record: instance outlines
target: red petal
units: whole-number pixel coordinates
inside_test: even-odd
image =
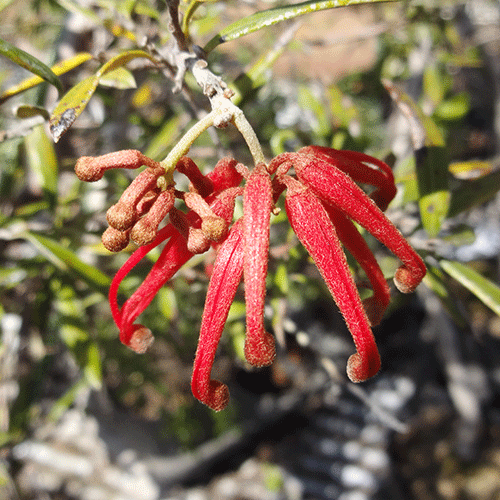
[[[109,293],[110,305],[114,320],[120,330],[120,339],[128,346],[135,327],[132,322],[144,311],[159,290],[193,254],[188,250],[186,239],[170,224],[160,230],[154,241],[137,249],[117,273],[112,282]],[[149,251],[170,237],[159,258],[150,271],[144,281],[134,293],[123,305],[120,310],[117,301],[117,293],[121,282],[130,271]],[[210,206],[217,216],[227,217],[230,208],[234,207],[234,196],[240,191],[231,189],[228,195],[225,191],[217,196],[212,195]],[[194,228],[200,228],[201,219],[193,212],[184,215]]]
[[[244,275],[246,308],[246,331],[245,354],[247,361],[254,366],[265,366],[271,364],[275,356],[274,338],[264,329],[264,313],[267,269],[269,245],[270,217],[273,204],[272,183],[269,175],[263,165],[257,165],[251,173],[247,181],[244,192],[244,204],[243,227],[245,242]]]
[[[187,248],[186,240],[176,231],[166,244],[159,257],[143,282],[133,294],[123,305],[121,309],[120,339],[124,344],[128,345],[133,332],[132,327],[135,320],[146,308],[159,290],[193,255]]]
[[[372,327],[379,324],[386,309],[390,301],[390,290],[386,280],[370,248],[353,223],[339,210],[330,205],[326,204],[324,206],[333,224],[339,238],[343,244],[361,266],[370,281],[374,295],[363,301],[364,307]]]
[[[327,214],[320,201],[306,188],[299,182],[287,176],[284,181],[287,185],[287,192],[285,204],[290,223],[297,236],[314,260],[343,316],[352,335],[358,352],[349,358],[347,372],[350,379],[354,382],[362,381],[376,374],[380,367],[380,358],[371,329],[357,290],[350,272],[340,243],[334,228]]]
[[[221,246],[217,254],[207,293],[200,331],[198,346],[195,359],[192,380],[192,391],[195,397],[208,406],[217,411],[221,410],[227,405],[229,398],[229,392],[227,386],[216,380],[210,380],[211,371],[219,341],[232,303],[242,276],[244,255],[243,246],[242,224],[241,219],[233,225],[227,238]]]
[[[218,162],[212,171],[208,173],[206,177],[213,183],[215,193],[220,192],[229,188],[238,186],[242,180],[242,176],[235,168],[237,161],[230,157],[225,157],[218,161]]]
[[[307,186],[324,202],[339,208],[346,214],[365,228],[375,237],[390,249],[405,264],[396,271],[394,281],[399,290],[405,293],[412,292],[425,276],[426,270],[425,265],[420,257],[413,249],[393,224],[387,218],[379,208],[354,182],[348,175],[335,168],[330,164],[318,159],[312,160],[306,157],[300,158],[295,157],[294,165],[297,176]]]
[[[337,150],[330,148],[318,146],[307,146],[298,151],[297,156],[304,153],[311,156],[322,159],[334,167],[339,169],[348,175],[356,182],[367,184],[377,188],[370,196],[384,212],[396,194],[396,189],[393,172],[387,164],[375,158],[360,152]]]
[[[192,159],[184,155],[178,162],[175,169],[187,176],[195,190],[203,197],[205,197],[212,193],[214,189],[213,182],[207,177],[202,174],[198,167]]]
[[[114,321],[119,328],[121,328],[122,316],[120,309],[117,302],[117,295],[119,287],[122,281],[128,274],[142,259],[148,252],[173,235],[176,231],[171,224],[163,228],[157,235],[155,239],[149,244],[138,248],[128,259],[115,275],[110,286],[109,295],[109,302]]]

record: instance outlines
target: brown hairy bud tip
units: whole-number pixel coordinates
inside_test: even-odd
[[[142,216],[148,212],[158,196],[160,191],[158,190],[151,190],[147,192],[142,197],[137,204],[136,209],[138,216]]]
[[[160,193],[147,214],[133,226],[131,233],[132,240],[139,246],[150,243],[156,236],[159,225],[165,217],[174,206],[175,199],[173,190],[167,190]]]
[[[136,220],[138,215],[134,206],[132,205],[126,204],[119,201],[118,203],[109,208],[106,214],[106,218],[110,226],[120,231],[124,231],[131,228]]]
[[[105,166],[99,164],[94,157],[80,157],[76,163],[75,168],[75,172],[78,178],[83,181],[88,182],[94,182],[100,180],[103,176],[106,169]]]
[[[154,340],[151,330],[141,325],[136,325],[136,328],[131,337],[128,346],[135,352],[139,354],[144,354],[147,350]]]
[[[210,247],[210,242],[203,232],[200,228],[190,228],[188,237],[187,242],[187,247],[189,251],[195,254],[200,254],[206,252]]]
[[[119,231],[112,227],[108,227],[102,236],[102,243],[106,249],[112,252],[119,252],[126,248],[129,242],[129,231]]]
[[[213,241],[219,241],[223,239],[227,234],[228,226],[225,220],[220,217],[215,216],[205,217],[202,221],[201,228],[204,235],[209,239]]]

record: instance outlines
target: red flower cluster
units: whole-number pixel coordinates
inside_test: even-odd
[[[389,287],[373,254],[352,221],[357,222],[391,250],[403,263],[394,276],[395,285],[404,293],[412,292],[425,275],[426,269],[423,261],[383,213],[396,193],[392,170],[384,163],[362,153],[310,146],[293,153],[285,153],[274,158],[268,165],[258,164],[251,171],[231,158],[220,160],[212,171],[204,177],[192,160],[183,156],[175,168],[191,181],[189,192],[179,192],[166,180],[163,166],[135,151],[123,151],[95,158],[85,157],[77,161],[76,172],[83,181],[99,180],[106,169],[147,167],[124,192],[118,203],[108,210],[107,217],[110,226],[103,236],[103,244],[112,251],[122,250],[131,238],[139,246],[117,273],[111,285],[109,297],[113,317],[120,330],[120,340],[137,352],[144,353],[154,338],[150,330],[134,322],[160,289],[193,254],[205,252],[212,246],[218,251],[209,283],[192,377],[192,391],[196,398],[215,410],[222,410],[228,403],[229,393],[227,386],[210,378],[216,351],[230,308],[242,277],[245,285],[246,317],[245,358],[253,366],[268,366],[275,357],[274,339],[264,328],[265,285],[269,246],[270,216],[280,195],[286,190],[285,207],[291,226],[319,269],[352,334],[357,350],[348,360],[347,373],[352,382],[360,382],[376,374],[380,367],[380,358],[370,326],[379,323],[390,300]],[[117,302],[117,293],[121,281],[148,252],[166,241],[163,250],[143,283],[120,308]],[[342,243],[360,264],[371,283],[373,295],[362,303],[347,264]],[[244,216],[232,224],[235,197],[243,194]],[[189,210],[185,214],[174,206],[175,198],[182,199]],[[355,182],[374,186],[369,197]],[[158,230],[158,226],[168,213],[171,223]],[[239,187],[243,177],[246,185]],[[287,173],[293,167],[295,175]]]

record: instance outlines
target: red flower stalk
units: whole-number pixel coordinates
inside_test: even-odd
[[[212,172],[204,176],[193,161],[187,157],[181,158],[176,168],[190,179],[189,193],[180,192],[158,180],[164,172],[161,166],[133,151],[115,153],[96,158],[82,158],[77,164],[79,175],[86,180],[96,180],[109,168],[148,166],[123,194],[119,202],[107,212],[110,226],[103,236],[103,242],[110,250],[117,251],[127,246],[130,237],[139,246],[117,273],[111,285],[109,297],[113,317],[120,330],[120,340],[137,352],[144,352],[153,340],[152,331],[135,322],[161,287],[196,253],[204,252],[211,246],[217,250],[207,294],[192,377],[192,391],[196,398],[216,411],[223,409],[230,399],[227,385],[211,378],[211,372],[222,331],[242,276],[245,284],[246,318],[245,358],[254,366],[268,366],[275,357],[274,339],[264,328],[265,287],[269,248],[270,216],[281,194],[286,190],[285,206],[291,226],[319,269],[352,334],[357,352],[348,359],[347,373],[352,381],[359,382],[376,374],[380,367],[380,358],[370,326],[380,322],[390,300],[389,287],[373,254],[353,222],[357,222],[388,247],[403,263],[393,278],[397,287],[405,293],[413,291],[425,274],[425,264],[383,213],[397,192],[392,171],[385,163],[361,153],[309,146],[296,153],[285,153],[272,160],[269,165],[258,164],[252,171],[228,157],[219,161]],[[122,280],[150,250],[165,242],[165,246],[143,283],[120,308],[117,301],[118,289]],[[347,264],[342,243],[364,269],[374,294],[362,303]],[[243,217],[232,225],[235,197],[243,194]],[[182,199],[188,209],[186,213],[174,207],[174,198]],[[369,196],[355,182],[374,186]],[[171,223],[158,230],[168,212]],[[243,175],[247,181],[244,188],[239,187]],[[287,173],[293,166],[296,177]]]

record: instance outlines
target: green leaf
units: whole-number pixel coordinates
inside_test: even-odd
[[[500,189],[500,170],[471,181],[464,181],[461,186],[452,192],[448,217],[453,217],[464,211],[468,210],[485,202],[492,198]]]
[[[289,287],[288,272],[286,267],[284,264],[280,264],[277,269],[274,277],[274,281],[277,286],[282,294],[286,296],[289,291]]]
[[[482,160],[473,159],[460,162],[454,162],[449,165],[449,170],[455,178],[459,179],[468,180],[480,178],[492,172],[493,166],[491,162]]]
[[[50,113],[44,108],[39,106],[25,105],[19,105],[15,110],[15,115],[19,118],[31,118],[37,116],[42,116],[47,122],[50,118]]]
[[[120,54],[114,57],[105,64],[93,75],[80,82],[66,93],[53,111],[50,121],[50,130],[56,143],[65,132],[66,132],[76,119],[84,110],[103,76],[125,65],[132,60],[136,58],[147,58],[155,62],[154,57],[142,50],[132,50]]]
[[[449,211],[451,196],[448,186],[448,164],[447,153],[444,147],[430,146],[415,151],[416,159],[416,168],[419,197],[419,207],[423,226],[431,237],[435,237],[439,233],[441,226]]]
[[[120,89],[128,89],[137,88],[137,84],[133,75],[130,71],[124,68],[120,67],[108,73],[100,79],[100,85],[113,88]]]
[[[62,85],[59,79],[49,67],[33,56],[14,46],[8,42],[0,38],[0,54],[4,56],[25,69],[37,75],[57,88],[60,93],[63,91]]]
[[[470,267],[458,262],[453,261],[441,260],[440,264],[444,271],[459,282],[477,297],[496,314],[500,316],[500,287],[481,275]]]
[[[316,136],[324,137],[331,132],[330,120],[325,111],[325,104],[318,99],[313,93],[310,88],[305,85],[300,85],[298,91],[298,103],[304,110],[313,112],[316,119],[316,123],[311,123],[311,127]]]
[[[87,352],[87,362],[84,368],[85,379],[90,386],[94,389],[97,390],[101,389],[102,385],[102,373],[101,358],[97,344],[93,342],[89,344]]]
[[[439,103],[434,112],[434,115],[437,119],[445,121],[453,121],[461,119],[467,114],[470,109],[470,95],[466,92],[462,92],[454,95],[454,96]]]
[[[383,1],[397,1],[395,0],[330,0],[314,1],[309,0],[298,4],[272,8],[267,10],[258,12],[235,22],[225,28],[216,35],[208,42],[204,48],[207,54],[220,44],[237,39],[247,34],[252,33],[266,27],[306,14],[343,6],[373,3]]]
[[[441,71],[441,67],[434,63],[429,65],[424,69],[423,78],[423,90],[426,95],[430,98],[434,105],[438,105],[444,98],[445,92],[445,88],[443,75],[443,71]]]
[[[62,395],[53,405],[49,413],[48,417],[49,421],[57,422],[75,401],[75,400],[79,394],[87,389],[88,385],[85,379],[81,378]]]
[[[63,97],[54,110],[50,119],[50,129],[54,142],[58,142],[60,138],[70,127],[85,108],[96,89],[100,79],[95,74],[80,82],[69,90]]]
[[[238,77],[230,86],[235,93],[232,100],[236,105],[240,105],[243,99],[253,91],[262,86],[271,78],[271,74],[270,69],[273,65],[283,53],[288,43],[292,40],[298,26],[287,32],[285,37],[280,40],[277,44],[261,56],[251,67]]]
[[[96,268],[83,262],[76,254],[59,243],[51,239],[36,233],[30,232],[23,232],[20,236],[31,242],[43,255],[57,267],[65,271],[71,270],[91,287],[106,295],[109,286],[111,282],[110,278]]]
[[[66,73],[93,57],[88,53],[79,53],[69,59],[62,61],[51,67],[53,73],[58,76]],[[44,81],[40,76],[33,76],[8,89],[0,95],[0,104],[1,104],[11,97],[31,88]]]
[[[175,139],[179,137],[179,130],[181,130],[181,115],[179,114],[174,116],[167,121],[165,123],[159,131],[149,142],[149,144],[144,154],[149,157],[158,160],[163,159],[171,148],[171,145],[174,144]]]
[[[426,116],[413,100],[405,93],[387,80],[383,80],[383,84],[398,107],[409,121],[416,163],[416,169],[419,194],[419,205],[422,224],[431,237],[435,237],[438,233],[444,220],[448,214],[451,197],[448,185],[448,160],[443,137],[437,126],[430,117]]]
[[[467,323],[456,303],[455,299],[449,294],[449,287],[446,286],[445,280],[445,276],[442,270],[428,264],[427,268],[427,272],[423,280],[423,282],[429,289],[433,291],[440,300],[443,306],[453,319],[458,326],[465,326]]]
[[[57,159],[53,143],[49,139],[45,131],[45,127],[41,125],[34,128],[31,133],[26,136],[24,140],[27,160],[28,165],[36,175],[38,182],[48,199],[50,206],[54,207],[56,202],[57,196],[58,168]]]

